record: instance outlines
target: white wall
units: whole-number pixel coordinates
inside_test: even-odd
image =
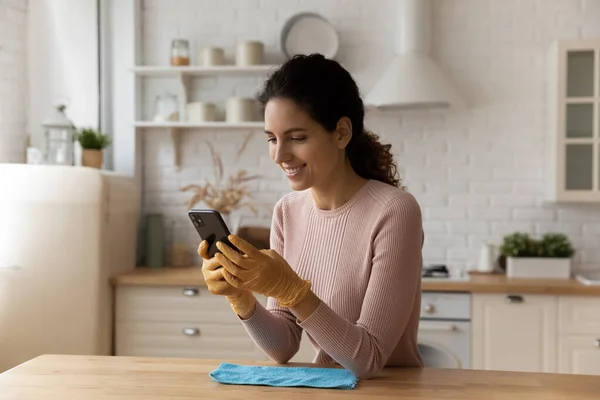
[[[28,6],[28,0],[0,0],[0,162],[23,162],[25,158],[26,134],[26,79],[27,35],[26,26]]]
[[[54,106],[60,102],[67,104],[67,116],[78,126],[87,126],[98,127],[99,113],[97,15],[97,0],[29,0],[28,29],[28,105],[29,115],[27,123],[34,146],[42,147],[44,143],[42,121],[50,115]]]
[[[600,269],[600,206],[559,206],[544,203],[544,143],[546,139],[546,52],[551,42],[560,37],[600,36],[600,2],[573,0],[434,0],[434,56],[453,77],[472,106],[465,112],[380,112],[370,115],[367,125],[392,144],[405,183],[418,199],[424,211],[426,237],[425,262],[447,262],[453,265],[464,265],[477,259],[480,243],[486,240],[499,241],[504,234],[519,230],[537,234],[549,231],[567,232],[578,248],[575,269]],[[225,46],[231,57],[237,39],[257,38],[266,44],[270,62],[279,60],[279,32],[288,16],[300,11],[316,11],[331,20],[340,34],[341,44],[339,59],[355,76],[363,92],[370,88],[393,54],[396,34],[396,1],[332,0],[233,0],[225,1],[145,0],[143,14],[143,59],[146,64],[167,64],[170,40],[175,36],[188,37],[196,48],[211,44]],[[162,211],[174,224],[178,240],[187,241],[193,249],[197,244],[197,237],[185,216],[187,195],[177,191],[181,185],[197,182],[212,174],[210,158],[204,141],[212,140],[223,154],[238,149],[245,132],[192,131],[183,136],[183,167],[179,172],[173,168],[171,142],[167,131],[143,131],[145,141],[145,211]],[[245,223],[269,226],[270,206],[289,189],[287,183],[269,159],[265,140],[259,131],[240,164],[249,170],[267,175],[262,181],[253,185],[256,201],[263,206],[260,217],[247,217]],[[198,82],[194,95],[198,99],[222,99],[234,93],[252,94],[257,82],[240,78],[207,79]],[[147,113],[162,86],[147,85],[145,93]],[[230,157],[224,159],[231,171]]]

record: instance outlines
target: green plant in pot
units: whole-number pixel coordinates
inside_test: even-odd
[[[103,149],[110,145],[110,136],[92,128],[82,128],[75,131],[75,138],[80,144],[82,148],[82,158],[81,162],[82,166],[94,167],[100,169],[103,163]]]
[[[506,271],[508,277],[533,278],[570,278],[571,258],[575,252],[567,236],[561,233],[549,233],[545,234],[539,239],[532,238],[528,233],[517,232],[512,234],[504,236],[502,245],[500,247],[500,254],[506,258]]]
[[[575,252],[568,238],[563,234],[548,233],[543,236],[540,245],[540,251],[543,257],[564,258],[570,258]]]

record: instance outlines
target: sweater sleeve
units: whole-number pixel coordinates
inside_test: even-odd
[[[338,315],[324,302],[306,319],[299,324],[312,336],[315,342],[333,359],[361,379],[365,379],[375,376],[384,366],[407,327],[415,300],[419,294],[423,239],[421,209],[412,195],[406,193],[391,200],[377,223],[372,242],[372,268],[359,319],[354,324]]]
[[[302,329],[296,322],[296,317],[287,308],[281,307],[276,299],[268,297],[266,308],[258,301],[253,315],[248,320],[242,320],[243,325],[252,339],[262,350],[267,355],[276,362],[283,364],[288,362],[298,351],[302,333]],[[282,205],[282,200],[278,200],[274,208],[270,234],[270,247],[285,257],[284,252],[283,218]]]

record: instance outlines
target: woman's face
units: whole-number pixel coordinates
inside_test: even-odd
[[[298,107],[294,101],[282,98],[273,98],[267,103],[265,109],[265,132],[268,138],[270,155],[274,162],[282,168],[290,183],[291,188],[296,191],[308,189],[314,186],[325,187],[330,180],[337,165],[343,161],[343,145],[340,149],[339,134],[328,132],[302,109]]]

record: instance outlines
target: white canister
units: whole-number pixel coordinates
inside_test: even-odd
[[[207,47],[202,50],[200,59],[202,60],[202,66],[216,66],[225,64],[225,58],[224,49],[217,47]]]
[[[480,250],[480,254],[479,261],[477,269],[479,272],[490,273],[494,271],[496,265],[497,251],[496,246],[490,243],[482,243]]]
[[[194,102],[186,104],[187,119],[189,123],[199,123],[211,121],[216,121],[216,108],[215,104],[206,102]]]
[[[250,98],[232,97],[227,99],[226,104],[226,122],[230,122],[234,123],[238,122],[255,121],[256,119],[256,112],[257,108],[255,99]]]
[[[258,41],[244,41],[246,42],[239,43],[237,47],[236,58],[236,65],[241,66],[256,65],[260,65],[264,63],[264,46],[262,42]]]

